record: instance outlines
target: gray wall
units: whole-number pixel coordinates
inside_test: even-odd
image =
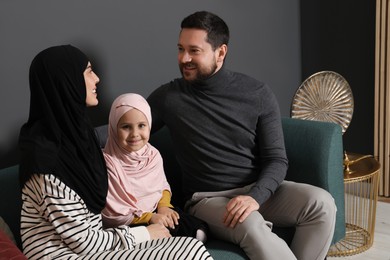
[[[263,0],[251,1],[201,0],[193,1],[173,0],[169,1],[153,0],[132,1],[80,0],[57,1],[49,0],[1,0],[0,9],[0,169],[18,162],[17,140],[20,127],[27,120],[29,107],[28,71],[31,60],[40,51],[52,45],[73,44],[87,53],[101,79],[98,89],[100,104],[89,111],[94,125],[106,124],[110,104],[114,98],[125,92],[135,92],[147,96],[160,85],[180,75],[177,66],[177,41],[181,20],[190,13],[200,10],[207,10],[217,13],[227,22],[231,31],[231,39],[227,61],[227,68],[248,74],[269,84],[273,89],[279,101],[283,116],[289,116],[291,100],[301,80],[299,0]]]

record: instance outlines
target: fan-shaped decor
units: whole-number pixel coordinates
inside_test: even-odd
[[[339,124],[342,128],[342,133],[344,133],[350,124],[352,118],[354,106],[354,102],[351,89],[347,81],[342,76],[335,72],[331,71],[323,71],[314,74],[305,80],[297,90],[293,99],[291,110],[291,117],[294,118],[319,121],[333,122]]]

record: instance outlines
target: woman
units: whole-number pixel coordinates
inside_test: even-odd
[[[20,176],[22,190],[21,233],[24,254],[30,259],[81,259],[85,258],[104,259],[212,259],[202,243],[194,239],[186,237],[170,237],[168,230],[162,225],[157,224],[144,227],[130,228],[126,226],[103,230],[101,212],[104,207],[108,186],[108,179],[104,159],[93,130],[86,114],[86,107],[98,105],[96,89],[99,79],[93,71],[88,58],[78,49],[70,45],[52,47],[40,52],[34,59],[30,68],[30,88],[31,94],[29,120],[22,127],[19,139],[19,144],[21,151]]]

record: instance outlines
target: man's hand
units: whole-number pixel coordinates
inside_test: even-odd
[[[248,217],[251,212],[259,210],[260,206],[251,196],[244,195],[240,195],[231,199],[226,206],[226,212],[224,216],[223,223],[227,226],[233,228],[235,227],[237,223],[241,223]]]

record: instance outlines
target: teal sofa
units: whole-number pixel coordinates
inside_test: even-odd
[[[283,128],[287,154],[289,161],[289,167],[287,175],[288,180],[307,183],[321,187],[330,192],[334,197],[337,207],[336,225],[333,243],[342,239],[345,235],[344,189],[343,180],[343,151],[342,134],[340,126],[332,123],[321,122],[287,118],[283,118]],[[19,247],[21,243],[19,235],[20,210],[21,206],[20,189],[18,182],[18,165],[0,170],[0,215],[9,226]],[[182,204],[180,193],[180,169],[176,162],[172,147],[168,129],[164,128],[151,137],[151,143],[159,149],[164,159],[164,167],[173,191],[174,203],[178,205]],[[233,259],[247,259],[244,253],[238,246],[210,237],[206,245],[214,259],[228,260]],[[274,227],[273,231],[289,243],[294,233],[294,228],[286,228]],[[103,147],[108,127],[102,126],[95,129]]]

